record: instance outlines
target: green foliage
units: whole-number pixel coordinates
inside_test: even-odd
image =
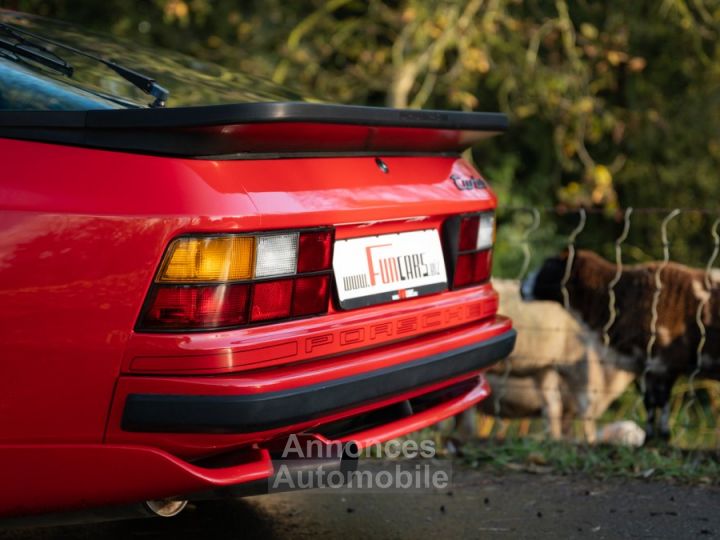
[[[609,0],[602,2],[555,0],[299,0],[291,3],[278,0],[143,0],[139,2],[74,0],[11,0],[7,6],[75,22],[92,29],[185,52],[245,73],[264,76],[328,101],[471,110],[501,110],[511,117],[512,127],[508,133],[476,148],[475,161],[497,190],[503,206],[582,206],[604,209],[605,229],[588,229],[579,240],[585,245],[604,252],[611,251],[612,239],[607,233],[621,228],[617,207],[703,207],[715,211],[719,192],[717,172],[720,168],[720,46],[720,0]],[[700,218],[682,223],[682,238],[672,246],[675,258],[691,263],[703,262],[712,219]],[[660,214],[637,219],[628,242],[638,261],[658,257]],[[535,240],[559,240],[572,216],[546,216]],[[519,252],[500,248],[495,269],[502,275],[514,275]],[[514,241],[523,234],[522,221],[510,217],[506,237]]]

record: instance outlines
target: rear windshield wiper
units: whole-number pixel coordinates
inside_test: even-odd
[[[43,46],[30,41],[26,38],[31,38],[69,51],[75,54],[92,59],[106,66],[139,89],[155,98],[154,102],[149,106],[154,107],[165,107],[170,92],[150,77],[112,61],[65,44],[4,23],[0,23],[0,29],[10,36],[13,41],[0,37],[0,48],[9,51],[18,56],[24,57],[61,72],[71,78],[74,70],[72,65]]]
[[[5,52],[9,52],[16,58],[27,58],[33,61],[60,72],[71,78],[74,71],[72,65],[41,45],[35,44],[30,42],[14,31],[0,23],[0,27],[13,39],[8,39],[4,37],[0,36],[0,48]],[[11,57],[9,54],[5,56]]]

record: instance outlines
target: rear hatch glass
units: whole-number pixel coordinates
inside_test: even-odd
[[[230,70],[221,66],[165,49],[138,45],[129,41],[94,33],[72,25],[0,9],[0,23],[4,23],[109,59],[154,78],[170,91],[169,107],[287,101],[308,101],[300,94],[262,78]],[[58,54],[75,68],[71,78],[56,72],[31,63],[24,66],[5,60],[10,64],[26,68],[31,67],[33,72],[41,74],[47,84],[80,88],[86,91],[110,96],[124,102],[115,106],[146,106],[149,96],[100,63],[48,44],[47,48]],[[7,73],[0,72],[0,91],[6,93],[13,83]],[[41,108],[49,104],[37,101],[37,110],[52,110]],[[107,108],[102,103],[93,108]],[[68,101],[68,110],[73,104]]]

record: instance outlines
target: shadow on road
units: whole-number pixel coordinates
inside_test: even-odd
[[[261,507],[245,500],[210,501],[197,507],[189,507],[178,517],[166,519],[154,518],[107,522],[84,525],[70,525],[51,527],[22,528],[0,531],[0,540],[55,540],[100,538],[109,540],[135,538],[170,538],[178,540],[243,539],[261,538],[270,540],[286,537],[286,533],[274,529],[273,522],[276,517]]]

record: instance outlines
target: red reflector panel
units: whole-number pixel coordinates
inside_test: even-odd
[[[299,240],[299,252],[297,268],[298,273],[312,272],[329,269],[331,264],[331,257],[332,235],[328,230],[321,232],[317,232],[301,233]]]
[[[271,319],[290,317],[293,285],[293,279],[286,279],[255,284],[253,288],[253,296],[251,312],[251,321],[261,321]]]
[[[477,246],[477,239],[480,220],[479,216],[463,217],[460,226],[459,251],[464,251],[475,250]]]
[[[297,278],[295,282],[295,288],[292,313],[293,316],[299,316],[317,314],[326,312],[328,308],[328,301],[330,277],[327,275],[309,277]]]
[[[165,287],[161,286],[157,288],[150,308],[145,314],[143,326],[147,328],[160,329],[185,328],[215,328],[240,325],[247,322],[248,298],[249,287],[245,285],[219,285],[217,286],[189,287]]]
[[[486,250],[479,252],[459,255],[457,260],[453,282],[455,288],[483,282],[489,279],[491,271],[491,263],[492,259],[490,250]]]

